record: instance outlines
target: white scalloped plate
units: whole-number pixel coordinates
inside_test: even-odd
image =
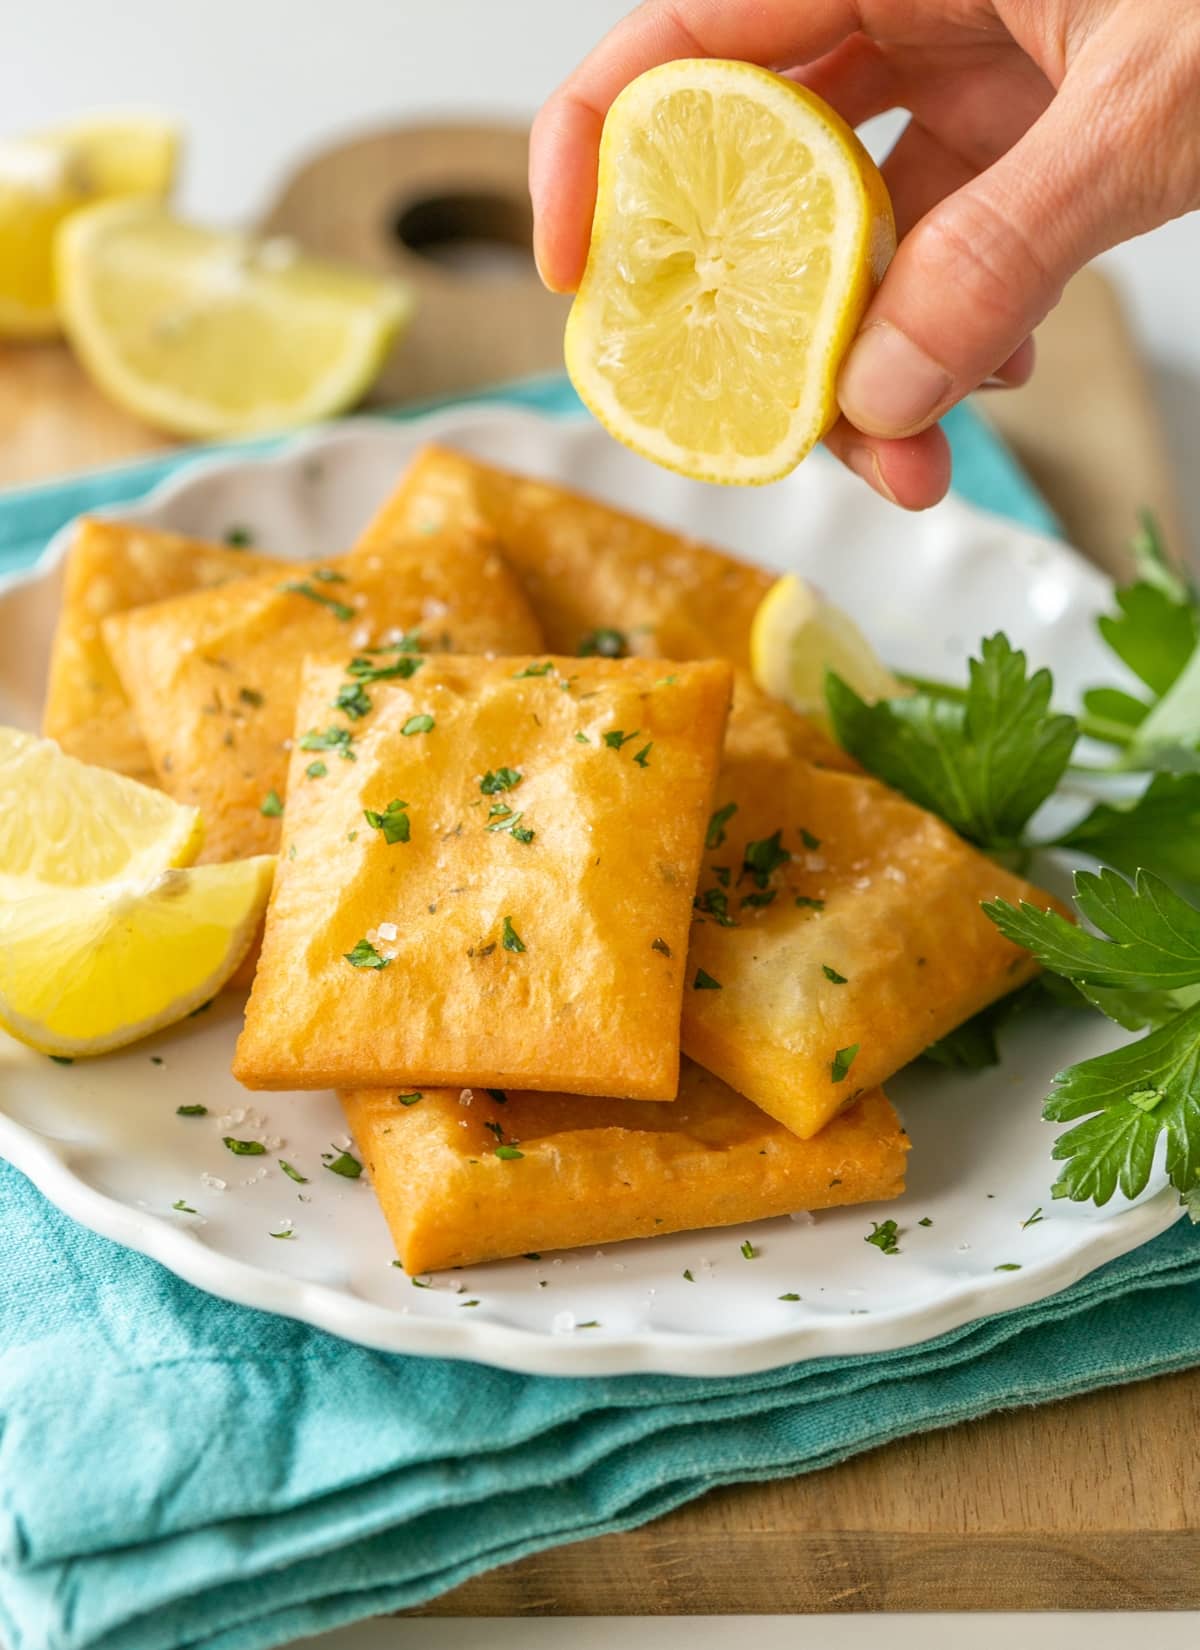
[[[1103,1211],[1051,1201],[1053,1128],[1040,1121],[1040,1103],[1055,1069],[1114,1045],[1122,1034],[1098,1019],[1064,1013],[1014,1028],[997,1071],[967,1076],[914,1068],[889,1085],[913,1139],[908,1194],[897,1203],[465,1269],[415,1288],[397,1268],[370,1186],[326,1173],[319,1154],[346,1137],[332,1094],[246,1096],[228,1074],[241,1004],[226,996],[207,1013],[127,1052],[65,1068],[0,1037],[0,1150],[63,1211],[107,1236],[150,1255],[198,1287],[250,1306],[291,1315],[356,1341],[391,1351],[472,1358],[527,1372],[576,1375],[651,1370],[694,1375],[735,1375],[805,1358],[893,1349],[1046,1296],[1168,1228],[1179,1212],[1160,1175],[1137,1204],[1116,1201]],[[817,453],[788,481],[758,491],[713,490],[648,466],[587,423],[496,407],[447,412],[404,425],[359,421],[303,439],[274,456],[198,461],[121,516],[217,539],[234,525],[251,529],[258,545],[292,557],[325,554],[348,545],[420,441],[436,436],[503,464],[569,483],[780,568],[799,568],[854,610],[893,664],[927,673],[958,671],[978,636],[1001,627],[1056,672],[1064,704],[1089,680],[1113,675],[1093,635],[1092,616],[1106,600],[1106,581],[1068,549],[952,500],[921,517],[902,516]],[[0,721],[37,724],[66,536],[60,535],[31,574],[0,581]],[[280,1153],[311,1178],[298,1186],[269,1159],[232,1158],[220,1142],[226,1132],[280,1139]],[[862,1240],[885,1215],[899,1220],[901,1254],[890,1258]],[[205,1119],[179,1119],[176,1106],[200,1100],[210,1108]],[[749,1236],[757,1253],[748,1263],[739,1247]],[[294,1238],[272,1240],[289,1221]]]

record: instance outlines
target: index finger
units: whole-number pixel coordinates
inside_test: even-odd
[[[598,147],[604,118],[613,100],[628,83],[649,68],[684,57],[731,57],[769,67],[793,67],[823,54],[860,26],[858,0],[691,0],[647,0],[616,26],[542,106],[531,133],[529,180],[534,213],[534,250],[541,278],[554,291],[574,291],[585,264],[595,198]]]

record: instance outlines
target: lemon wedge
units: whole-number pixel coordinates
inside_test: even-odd
[[[613,436],[649,459],[695,478],[721,483],[762,484],[788,473],[831,426],[837,414],[835,384],[837,369],[896,245],[887,186],[852,130],[819,97],[761,68],[723,60],[681,60],[653,68],[625,87],[608,112],[601,139],[597,198],[586,270],[568,320],[564,347],[568,371],[580,396]]]
[[[107,198],[132,195],[166,197],[174,180],[179,142],[176,127],[160,115],[133,112],[96,115],[32,135],[0,142],[0,337],[50,337],[60,329],[54,288],[53,243],[59,224],[82,207]]]
[[[242,861],[163,871],[149,881],[122,880],[88,888],[53,888],[0,905],[0,1025],[23,1043],[61,1058],[97,1055],[135,1041],[173,1023],[207,1002],[230,979],[255,937],[271,887],[274,855]]]
[[[357,402],[369,387],[412,310],[411,291],[399,282],[305,256],[291,242],[209,230],[177,220],[151,201],[119,201],[73,215],[58,236],[56,259],[63,326],[89,374],[114,401],[143,420],[172,434],[209,438],[289,427],[331,416]]]
[[[827,670],[835,672],[868,702],[899,696],[908,691],[885,665],[853,619],[798,575],[786,575],[775,582],[758,607],[752,625],[750,643],[752,672],[757,686],[803,715],[823,721],[826,714],[824,683]]]
[[[0,899],[17,899],[50,887],[75,888],[121,878],[148,881],[167,868],[190,863],[199,852],[204,833],[198,810],[178,804],[163,793],[111,771],[89,765],[64,754],[55,742],[0,726]]]

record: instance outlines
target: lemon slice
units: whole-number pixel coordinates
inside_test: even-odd
[[[50,889],[0,906],[0,1025],[24,1043],[59,1057],[92,1056],[128,1044],[179,1020],[206,1002],[229,980],[254,940],[271,886],[274,855],[247,860],[163,871],[150,882],[118,881],[87,889]]]
[[[166,196],[172,185],[177,162],[178,134],[174,125],[159,115],[133,113],[92,116],[30,136],[0,142],[0,336],[45,337],[60,330],[54,289],[53,242],[59,225],[79,208],[110,197],[131,195]]]
[[[895,247],[894,221],[884,181],[851,129],[815,95],[761,68],[723,60],[682,60],[654,68],[633,81],[614,101],[602,130],[597,199],[587,266],[565,330],[566,365],[578,393],[614,437],[661,465],[707,481],[748,484],[773,481],[793,469],[836,418],[835,378],[841,360]]]
[[[824,685],[827,669],[836,673],[868,702],[899,696],[908,691],[888,669],[852,618],[798,575],[786,575],[775,582],[759,605],[753,621],[750,641],[752,674],[758,686],[802,714],[824,721],[826,712]]]
[[[169,867],[190,863],[199,852],[204,832],[198,810],[178,804],[159,791],[108,770],[88,765],[64,754],[55,742],[0,726],[0,899],[13,899],[40,892],[46,887],[80,887],[119,878],[148,880]]]
[[[412,309],[410,290],[398,282],[304,256],[288,240],[263,241],[186,224],[149,201],[122,201],[75,214],[61,229],[57,249],[59,297],[65,330],[89,373],[114,401],[152,425],[182,436],[217,437],[288,427],[334,415],[358,401],[372,382]]]

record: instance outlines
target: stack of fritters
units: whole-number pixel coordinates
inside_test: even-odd
[[[564,490],[428,447],[347,556],[305,566],[256,560],[253,577],[217,586],[234,552],[85,523],[72,558],[46,725],[77,754],[130,769],[147,759],[163,788],[204,810],[212,859],[280,848],[279,869],[234,1072],[249,1088],[337,1088],[409,1271],[892,1197],[902,1191],[908,1138],[879,1085],[934,1040],[1029,977],[1034,967],[979,911],[986,897],[1054,903],[857,768],[818,728],[756,691],[746,672],[750,626],[770,574]],[[89,570],[103,530],[108,593],[98,602]]]

